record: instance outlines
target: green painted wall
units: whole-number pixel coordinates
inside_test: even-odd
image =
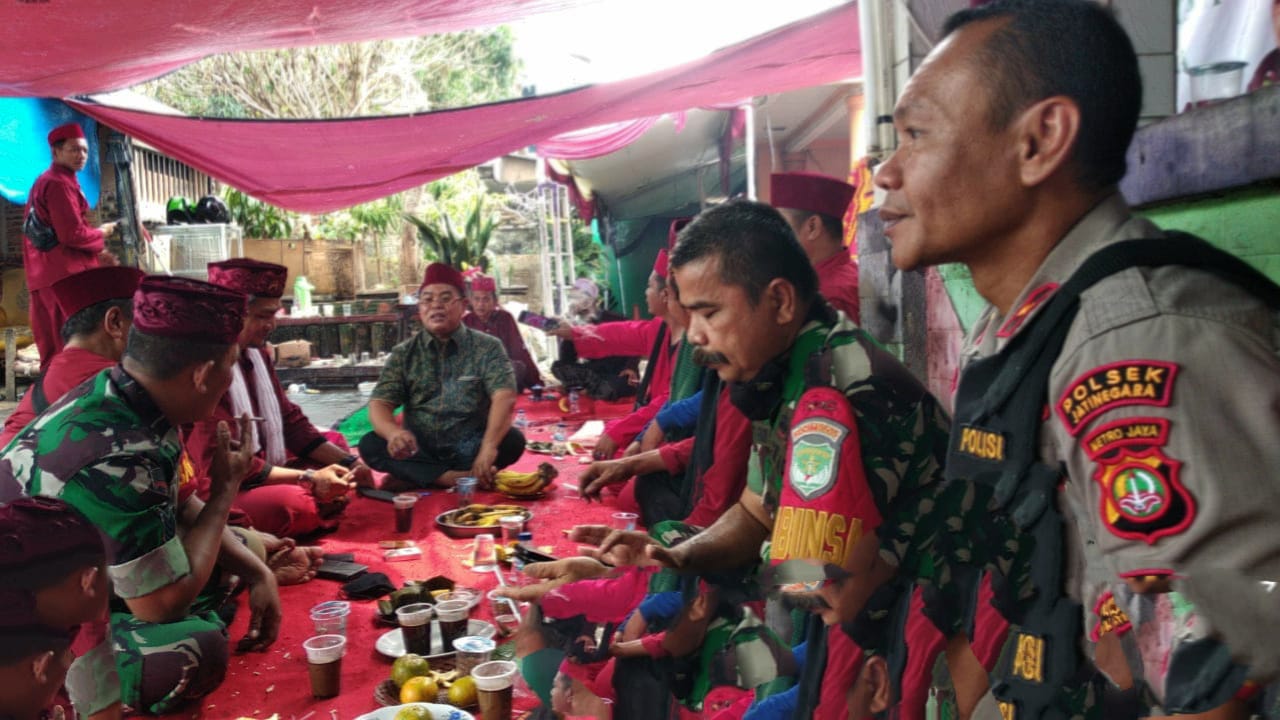
[[[1212,197],[1165,204],[1136,211],[1162,228],[1183,230],[1202,237],[1216,246],[1236,255],[1258,268],[1276,282],[1280,282],[1280,185],[1261,185],[1229,191]],[[966,332],[976,320],[985,304],[974,288],[967,268],[961,265],[948,265],[938,267],[959,320]]]

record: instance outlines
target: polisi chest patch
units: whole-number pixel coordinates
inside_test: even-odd
[[[1170,405],[1174,380],[1178,370],[1177,364],[1150,360],[1127,360],[1094,368],[1076,378],[1066,388],[1056,403],[1056,411],[1070,434],[1076,436],[1095,417],[1113,408],[1131,405],[1166,406]]]
[[[959,438],[955,447],[958,452],[980,460],[995,462],[1003,462],[1006,458],[1006,440],[1004,434],[973,425],[963,425],[959,431]]]

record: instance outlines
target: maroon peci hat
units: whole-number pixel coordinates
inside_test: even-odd
[[[669,262],[667,248],[661,248],[658,253],[653,268],[653,272],[663,279],[667,279],[669,272]]]
[[[247,308],[247,296],[243,293],[212,284],[186,278],[151,275],[142,280],[134,296],[134,328],[147,335],[217,343],[234,344],[242,330]]]
[[[461,273],[452,267],[441,262],[432,262],[426,269],[423,282],[420,286],[419,290],[429,285],[436,284],[447,284],[453,286],[463,295],[466,291],[465,284]]]
[[[283,296],[287,280],[288,270],[285,266],[243,258],[237,258],[207,264],[208,279],[210,283],[243,293],[252,298],[268,298],[277,299]]]
[[[815,213],[839,220],[843,218],[856,193],[856,188],[848,183],[824,175],[800,172],[776,173],[771,175],[771,205],[776,208],[786,208]]]
[[[54,283],[51,288],[57,303],[64,316],[68,318],[81,310],[99,303],[111,300],[132,298],[145,273],[135,268],[120,266],[112,266],[88,269],[68,276]]]
[[[92,562],[100,562],[105,556],[104,544],[98,529],[81,514],[61,500],[43,497],[20,497],[0,508],[0,588],[37,589],[65,577],[70,572]]]
[[[496,292],[496,281],[491,277],[482,275],[478,275],[471,279],[470,286],[472,291],[477,292]]]
[[[74,122],[70,122],[56,127],[49,132],[47,136],[48,144],[51,146],[63,140],[74,138],[86,138],[83,130],[79,124]]]

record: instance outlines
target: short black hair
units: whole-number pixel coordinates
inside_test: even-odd
[[[228,353],[233,344],[194,340],[187,338],[171,338],[141,333],[135,325],[130,331],[125,355],[137,363],[150,375],[161,380],[171,379],[190,366],[221,359]]]
[[[811,217],[817,217],[828,235],[838,241],[843,241],[844,231],[843,218],[836,218],[822,213],[788,208],[781,209],[785,216],[790,213],[797,227],[808,222]]]
[[[759,302],[768,284],[777,277],[786,280],[796,288],[799,299],[809,306],[816,300],[818,281],[814,269],[790,226],[779,212],[768,204],[738,199],[709,209],[699,215],[679,233],[678,241],[670,256],[670,268],[675,269],[705,257],[719,257],[719,278],[726,284],[742,287],[753,305]]]
[[[107,312],[112,308],[120,308],[122,312],[127,318],[132,319],[132,298],[118,298],[104,301],[86,307],[76,312],[65,321],[60,332],[64,345],[75,335],[89,335],[97,331],[101,326]]]
[[[1126,152],[1135,132],[1142,102],[1142,83],[1132,42],[1111,11],[1092,0],[996,0],[978,7],[962,10],[949,17],[944,26],[944,37],[969,24],[985,20],[1006,21],[987,40],[976,61],[987,79],[990,101],[990,120],[997,129],[1005,128],[1017,112],[1042,99],[1061,95],[1074,100],[1081,112],[1080,128],[1072,156],[1082,184],[1091,189],[1102,189],[1120,182],[1126,171]]]

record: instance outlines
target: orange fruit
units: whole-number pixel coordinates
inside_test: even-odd
[[[408,680],[414,677],[429,675],[431,668],[428,660],[420,655],[410,653],[402,656],[394,661],[392,669],[392,680],[398,687],[402,687]]]
[[[448,703],[460,708],[475,705],[478,699],[478,692],[474,679],[469,676],[463,676],[453,682],[447,692]]]
[[[427,702],[435,702],[438,697],[439,689],[435,680],[428,676],[417,676],[409,679],[401,686],[399,698],[401,703]]]

